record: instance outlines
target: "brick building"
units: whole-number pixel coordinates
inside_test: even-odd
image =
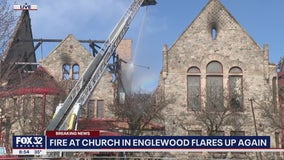
[[[269,52],[268,45],[259,46],[222,4],[219,0],[210,0],[193,21],[169,48],[165,45],[163,48],[163,65],[158,89],[166,95],[175,95],[176,101],[174,104],[168,105],[164,112],[166,117],[165,121],[166,135],[224,135],[228,136],[233,135],[266,135],[271,136],[271,147],[276,148],[281,147],[280,140],[280,130],[275,126],[271,125],[270,120],[264,113],[269,109],[269,113],[273,115],[278,113],[277,100],[277,80],[276,65],[269,62]],[[235,158],[239,159],[251,156],[255,158],[255,154],[243,154],[225,153],[221,154],[195,153],[186,153],[182,159],[189,156],[200,154],[208,158]],[[277,154],[272,153],[268,156],[277,157]],[[267,156],[264,154],[257,156]],[[205,159],[201,155],[200,159]]]

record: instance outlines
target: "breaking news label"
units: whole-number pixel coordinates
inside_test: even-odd
[[[98,131],[47,131],[45,136],[13,136],[13,154],[33,154],[37,155],[46,154],[46,152],[54,152],[58,151],[67,152],[105,152],[109,151],[113,152],[130,151],[188,151],[186,152],[195,151],[209,151],[220,150],[224,151],[228,150],[245,151],[249,151],[255,149],[270,149],[270,136],[100,136]]]

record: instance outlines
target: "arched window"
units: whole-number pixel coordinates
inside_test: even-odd
[[[207,102],[206,104],[209,109],[216,110],[221,110],[224,108],[223,97],[223,68],[221,63],[217,61],[212,61],[207,65],[206,72],[206,86]]]
[[[74,80],[78,80],[79,78],[79,74],[80,68],[78,64],[74,64],[72,67],[72,79]]]
[[[215,27],[214,26],[211,30],[211,35],[213,40],[216,40],[217,36],[217,31]]]
[[[209,28],[208,28],[211,35],[212,40],[216,40],[218,35],[218,27],[217,22],[213,22],[209,24]]]
[[[229,99],[230,107],[235,110],[240,111],[244,110],[243,109],[243,82],[242,73],[243,73],[241,68],[237,67],[232,67],[229,71]]]
[[[62,78],[63,80],[67,80],[70,79],[70,68],[71,70],[70,64],[63,64],[62,69],[62,73],[63,77]]]
[[[200,92],[201,91],[200,86],[200,69],[197,67],[191,67],[188,69],[187,82],[187,101],[188,107],[194,110],[200,110],[201,101]]]

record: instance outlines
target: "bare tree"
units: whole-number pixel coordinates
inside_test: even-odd
[[[189,97],[188,106],[192,109],[187,113],[183,113],[179,116],[177,116],[177,125],[190,134],[202,134],[200,133],[192,133],[192,125],[201,125],[205,129],[208,136],[224,136],[223,128],[227,126],[233,129],[236,133],[241,130],[244,125],[247,118],[243,111],[243,100],[242,91],[239,90],[239,88],[235,87],[231,89],[229,94],[225,94],[222,85],[210,84],[212,85],[207,85],[207,90],[200,95],[196,96]],[[215,152],[213,153],[209,153],[208,157],[209,156],[213,158],[227,158],[227,152]],[[238,159],[241,156],[245,157],[246,155],[242,153],[240,155],[238,152]],[[202,105],[201,100],[204,100],[204,106]],[[186,117],[191,117],[191,120],[190,120]],[[194,153],[190,156],[196,156]],[[196,123],[192,123],[193,120]]]
[[[191,107],[194,118],[206,129],[208,136],[220,136],[220,132],[223,126],[230,126],[236,130],[240,130],[244,123],[247,117],[243,112],[242,99],[242,95],[235,93],[237,92],[233,92],[228,96],[223,96],[223,89],[215,86],[207,87],[206,97],[202,97],[196,96],[191,103],[189,102],[190,107]],[[184,121],[185,118],[181,115],[178,119],[179,126],[186,131],[191,131],[190,127],[192,124],[192,122]],[[200,107],[200,100],[206,98],[205,107]],[[187,114],[183,116],[188,116]],[[195,106],[198,105],[198,107]]]
[[[274,130],[283,129],[283,124],[280,122],[283,121],[281,116],[283,116],[281,112],[281,110],[275,110],[272,106],[274,105],[271,103],[266,103],[260,102],[254,99],[253,100],[254,105],[258,106],[263,111],[261,112],[262,116],[266,119],[266,122],[268,122],[268,126],[272,127]]]
[[[284,142],[282,130],[284,129],[283,109],[284,91],[283,89],[284,87],[280,85],[278,91],[277,93],[277,91],[276,82],[271,81],[273,82],[271,86],[273,87],[269,88],[268,92],[263,93],[262,97],[261,99],[253,98],[251,102],[251,106],[252,105],[256,108],[258,108],[261,114],[262,118],[257,121],[259,125],[257,129],[261,131],[263,131],[267,130],[272,133],[275,137],[274,140],[275,148],[283,148]],[[274,153],[269,154],[264,154],[264,156],[271,156],[271,154],[276,154]],[[277,100],[277,96],[279,99],[279,104],[278,106]],[[277,156],[280,156],[280,153],[276,153]]]
[[[1,131],[8,132],[7,128],[11,127],[18,132],[18,134],[42,134],[45,128],[49,121],[52,117],[54,102],[58,102],[58,96],[50,95],[28,94],[24,95],[13,95],[5,97],[1,97],[0,102],[2,104],[0,110],[1,108]]]
[[[155,94],[150,94],[139,91],[139,92],[128,95],[125,96],[125,99],[123,103],[119,103],[115,104],[109,106],[110,111],[119,119],[125,120],[127,123],[129,127],[129,133],[127,134],[134,135],[141,135],[144,129],[149,126],[150,122],[154,121],[163,120],[163,116],[162,111],[167,105],[174,102],[174,98],[170,97],[165,97],[165,96],[157,98]]]
[[[272,80],[273,81],[272,87],[269,87],[267,92],[264,92],[261,98],[256,98],[252,97],[250,101],[251,101],[251,105],[252,105],[260,110],[261,115],[263,118],[257,121],[263,126],[268,127],[273,130],[277,132],[278,132],[282,129],[284,129],[283,122],[283,109],[284,91],[284,87],[282,86],[279,87],[278,92],[277,91],[276,82],[276,78]],[[278,106],[277,98],[279,98],[279,104]]]
[[[226,107],[222,110],[216,111],[209,111],[205,109],[201,109],[200,111],[194,111],[194,112],[196,119],[197,120],[201,122],[205,127],[207,131],[207,135],[210,136],[220,136],[219,132],[223,126],[229,125],[234,127],[236,131],[237,130],[240,130],[239,129],[243,124],[245,117],[242,113],[234,111]]]
[[[16,17],[10,4],[9,1],[5,0],[0,0],[0,53],[2,54],[10,37],[12,33],[13,27],[14,26],[16,21]]]
[[[1,133],[5,136],[3,144],[6,146],[10,146],[11,133],[23,135],[28,134],[42,134],[47,124],[51,118],[52,114],[54,110],[54,103],[58,102],[61,95],[50,95],[46,92],[47,90],[39,92],[35,92],[38,88],[47,89],[43,87],[46,86],[52,88],[57,88],[57,86],[52,87],[52,77],[45,74],[42,70],[38,70],[38,71],[31,74],[24,75],[25,79],[17,79],[17,83],[13,83],[9,85],[2,86],[0,89],[0,110],[1,108],[0,119]]]

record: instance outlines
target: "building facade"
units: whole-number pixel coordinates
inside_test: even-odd
[[[277,78],[276,65],[269,62],[269,49],[267,43],[260,47],[253,39],[241,26],[223,5],[219,0],[210,0],[207,4],[193,21],[169,48],[165,45],[163,48],[163,65],[158,89],[166,95],[174,95],[176,100],[175,104],[170,104],[165,108],[164,113],[167,118],[165,119],[166,135],[224,135],[228,136],[233,135],[264,135],[271,136],[271,146],[275,148],[281,147],[280,142],[281,140],[280,131],[277,127],[272,125],[271,120],[264,113],[268,110],[271,115],[278,114],[277,99]],[[205,156],[213,158],[234,158],[235,154],[208,154],[200,153]],[[241,154],[237,156],[249,156]],[[277,156],[275,153],[269,156]]]
[[[78,40],[72,35],[68,35],[49,55],[40,61],[40,65],[48,71],[65,91],[66,95],[70,92],[77,81],[94,58]],[[82,117],[91,118],[97,118],[110,117],[109,112],[107,112],[107,105],[113,103],[114,99],[114,90],[112,76],[110,72],[105,72],[95,91],[90,97],[84,108]]]

